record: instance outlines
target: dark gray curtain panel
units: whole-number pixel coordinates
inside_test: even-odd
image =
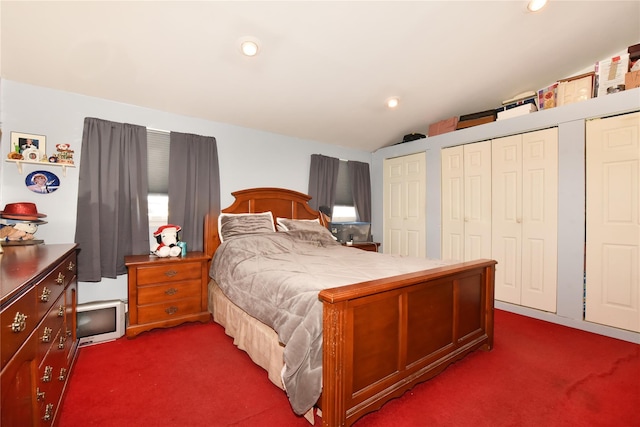
[[[181,240],[187,243],[187,251],[202,251],[204,247],[203,239],[204,235],[204,219],[206,214],[211,211],[219,214],[220,208],[220,184],[216,138],[175,132],[170,132],[170,163],[168,192],[169,200],[169,223],[182,226]]]
[[[354,203],[359,221],[367,222],[371,222],[371,188],[369,164],[368,163],[353,161],[348,161],[347,163],[350,179],[351,189]]]
[[[100,281],[102,277],[113,278],[127,272],[123,256],[133,254],[144,254],[150,252],[147,196],[148,190],[147,163],[147,143],[146,128],[141,126],[112,122],[95,118],[85,118],[80,161],[77,211],[75,241],[79,245],[78,262],[78,281],[95,282]]]
[[[312,154],[311,158],[308,195],[312,197],[308,204],[317,211],[321,206],[328,206],[332,213],[335,202],[335,197],[339,166],[339,159],[317,154]]]

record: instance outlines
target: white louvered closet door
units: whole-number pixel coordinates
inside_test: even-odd
[[[586,161],[586,220],[586,296],[585,319],[588,321],[633,331],[640,332],[640,215],[639,211],[640,195],[640,136],[640,112],[587,122]]]

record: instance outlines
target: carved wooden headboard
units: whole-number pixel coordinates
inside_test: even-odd
[[[257,213],[271,211],[275,221],[277,217],[282,217],[294,219],[312,219],[319,218],[323,226],[328,226],[328,219],[321,213],[311,208],[307,202],[312,198],[305,194],[291,190],[279,188],[254,188],[237,191],[232,193],[235,198],[233,204],[221,211],[225,213]],[[205,217],[204,232],[204,247],[206,254],[212,257],[221,242],[218,235],[218,213],[210,213]]]

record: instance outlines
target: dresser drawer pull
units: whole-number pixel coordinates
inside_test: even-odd
[[[178,308],[174,306],[170,306],[169,308],[165,309],[165,312],[170,315],[172,315],[178,312]]]
[[[45,392],[41,392],[39,388],[40,387],[37,387],[36,392],[36,397],[37,401],[39,401],[44,400],[45,396]]]
[[[61,381],[65,381],[67,374],[67,369],[65,368],[61,368],[60,371],[60,375],[59,373],[58,380]]]
[[[14,333],[19,333],[25,330],[26,328],[26,320],[28,316],[22,313],[18,312],[17,312],[11,325],[11,328]]]
[[[55,280],[55,281],[58,285],[62,285],[64,283],[64,279],[65,277],[60,271],[58,275],[58,276]]]
[[[72,271],[74,270],[75,264],[71,261],[70,261],[67,267],[67,270]]]
[[[50,404],[47,404],[45,409],[45,413],[42,419],[44,420],[42,421],[51,421],[53,414],[54,405],[52,403],[48,403]]]
[[[178,273],[177,271],[173,270],[169,270],[165,272],[165,275],[168,277],[173,277],[177,275]]]
[[[40,296],[40,301],[43,302],[48,302],[49,298],[49,297],[51,294],[51,290],[46,287],[44,287]]]
[[[58,317],[63,317],[66,311],[65,306],[61,305],[58,310]]]
[[[58,349],[60,349],[60,350],[64,349],[66,340],[66,336],[60,336],[59,340]]]
[[[44,369],[44,374],[42,378],[41,378],[43,382],[50,382],[51,380],[53,369],[53,367],[51,366],[46,366]]]
[[[173,287],[168,289],[165,292],[165,294],[170,296],[174,295],[179,291]]]
[[[42,338],[41,336],[41,340],[43,343],[47,343],[50,342],[51,339],[52,329],[48,327],[45,327],[44,330]]]

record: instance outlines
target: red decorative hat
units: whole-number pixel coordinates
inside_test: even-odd
[[[46,217],[45,214],[38,213],[36,205],[34,203],[26,202],[21,202],[17,203],[12,203],[6,204],[4,210],[0,212],[0,217],[9,219],[30,220],[36,220],[39,218]]]
[[[178,225],[169,224],[161,226],[153,233],[154,238],[160,235],[165,229],[172,228],[176,228],[176,232],[180,232],[181,231],[181,227]]]

